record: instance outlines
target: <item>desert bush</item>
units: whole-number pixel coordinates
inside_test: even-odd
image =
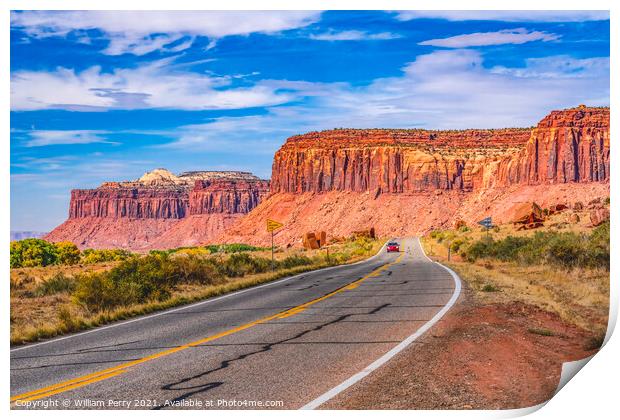
[[[173,264],[175,272],[178,272],[178,277],[174,280],[178,283],[211,285],[214,284],[218,284],[224,281],[224,278],[219,271],[217,261],[209,258],[201,258],[194,255],[183,255],[173,257]]]
[[[264,250],[268,249],[263,247],[258,247],[246,244],[238,243],[233,243],[231,244],[224,244],[216,245],[218,244],[210,245],[206,246],[205,248],[212,253],[219,253],[217,252],[226,253],[232,253],[247,252]]]
[[[57,294],[62,293],[70,293],[75,289],[76,283],[75,278],[67,276],[62,273],[58,273],[45,280],[38,285],[33,292],[34,296],[45,296]]]
[[[53,244],[41,239],[30,238],[25,240],[11,242],[10,247],[10,268],[45,266],[55,264],[57,261],[57,249],[54,244]]]
[[[64,305],[59,308],[57,315],[60,323],[64,331],[69,332],[73,332],[79,330],[82,324],[76,319],[76,317],[68,305]]]
[[[115,284],[110,276],[105,272],[90,273],[77,276],[76,288],[73,294],[73,298],[76,303],[80,304],[89,310],[95,312],[113,309],[115,307],[123,304],[127,301],[125,293]]]
[[[224,260],[222,262],[219,266],[220,273],[228,277],[241,277],[248,274],[254,274],[268,271],[271,267],[271,260],[266,258],[258,257],[253,257],[246,253],[234,253]]]
[[[468,242],[467,241],[465,238],[455,238],[450,244],[450,248],[452,252],[458,252],[461,247]]]
[[[589,237],[588,258],[589,266],[594,267],[603,267],[609,271],[610,269],[610,223],[609,220],[594,229]]]
[[[495,286],[489,283],[486,283],[481,289],[481,291],[486,292],[496,292],[500,290]]]
[[[165,253],[154,253],[142,257],[134,256],[127,259],[109,271],[79,275],[76,279],[77,285],[73,296],[75,301],[93,312],[108,310],[116,307],[152,301],[161,301],[169,298],[174,287],[181,284],[218,284],[224,280],[216,260],[192,255],[171,256]]]
[[[170,296],[170,289],[174,279],[174,274],[169,256],[149,255],[141,258],[133,257],[122,262],[117,266],[107,272],[90,273],[76,276],[77,286],[73,296],[76,302],[83,305],[92,312],[108,310],[118,306],[128,305],[151,300],[162,300]]]
[[[508,236],[501,240],[496,241],[492,238],[483,238],[473,243],[466,249],[465,254],[467,260],[472,262],[480,258],[492,258],[504,261],[511,261],[523,264],[547,264],[566,269],[579,268],[603,268],[609,270],[610,264],[609,225],[608,222],[596,228],[588,235],[572,232],[537,232],[533,235],[528,237],[518,237]]]
[[[288,257],[278,262],[278,267],[286,269],[306,265],[311,265],[314,261],[310,258],[306,256],[302,255],[293,255]]]
[[[71,265],[79,263],[81,257],[81,253],[77,246],[71,242],[65,241],[54,243],[57,251],[57,264]]]
[[[86,264],[90,264],[103,262],[116,261],[123,261],[134,255],[130,252],[122,249],[85,249],[82,253],[81,263]]]

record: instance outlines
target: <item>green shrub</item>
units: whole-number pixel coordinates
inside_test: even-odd
[[[114,282],[108,273],[103,272],[101,273],[91,273],[78,276],[76,288],[73,294],[73,298],[75,302],[82,305],[92,312],[104,311],[112,309],[127,302],[126,295]]]
[[[610,266],[609,221],[594,229],[590,235],[586,235],[573,232],[537,232],[533,235],[528,237],[517,237],[509,236],[501,240],[496,241],[492,238],[483,238],[473,243],[465,250],[464,254],[467,260],[472,262],[480,258],[492,258],[504,261],[511,261],[523,264],[549,264],[559,268],[571,269],[576,267],[589,268],[603,268],[609,270]]]
[[[310,265],[314,262],[312,259],[306,256],[302,255],[293,255],[287,257],[279,262],[278,267],[287,269],[299,266]]]
[[[59,310],[57,315],[60,322],[64,331],[69,332],[79,331],[81,324],[76,318],[68,305],[63,305]]]
[[[482,288],[481,290],[484,292],[496,292],[500,290],[495,286],[491,284],[485,284]]]
[[[172,261],[173,262],[174,270],[179,273],[175,280],[177,283],[210,285],[214,284],[218,284],[224,281],[224,278],[219,271],[217,261],[213,259],[202,258],[191,255],[185,255],[181,256],[175,256]]]
[[[67,276],[62,273],[58,273],[53,276],[40,283],[33,292],[35,296],[44,296],[57,294],[62,293],[68,293],[73,291],[76,287],[76,283],[75,278]]]
[[[77,277],[77,285],[73,296],[75,301],[93,312],[109,310],[115,307],[140,303],[148,301],[160,301],[169,298],[173,288],[181,284],[218,284],[225,280],[220,270],[221,265],[215,259],[192,255],[184,255],[172,256],[165,253],[152,253],[142,257],[134,256],[123,261],[117,266],[106,272],[84,274]]]
[[[57,250],[54,244],[53,244],[41,239],[30,238],[25,240],[11,242],[10,247],[10,268],[29,267],[46,266],[54,264],[57,262]]]
[[[271,270],[271,260],[266,258],[258,257],[253,257],[246,253],[234,253],[220,264],[219,267],[220,273],[228,277],[241,277],[248,274],[253,274],[265,272]]]
[[[122,249],[85,249],[82,253],[81,263],[85,264],[89,264],[113,261],[123,261],[134,255],[130,252]]]
[[[57,242],[55,245],[57,250],[57,264],[71,265],[76,264],[80,262],[81,253],[77,246],[70,242],[65,241],[61,242]]]
[[[238,243],[233,243],[231,244],[224,244],[216,245],[218,244],[210,245],[204,247],[212,253],[219,253],[217,252],[226,253],[232,253],[247,252],[265,250],[269,248],[258,247],[246,244]]]
[[[585,242],[584,238],[580,235],[565,232],[565,233],[552,236],[546,245],[541,247],[543,258],[546,256],[547,261],[553,265],[571,268],[577,266],[583,266],[588,265],[586,251]]]
[[[595,228],[589,238],[588,257],[590,266],[595,267],[603,267],[610,271],[610,223],[609,220]]]
[[[450,248],[452,252],[458,252],[461,247],[466,243],[466,239],[462,238],[456,238],[458,239],[454,239],[450,244]]]

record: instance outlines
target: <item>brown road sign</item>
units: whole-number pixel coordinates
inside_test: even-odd
[[[266,226],[267,226],[267,230],[268,232],[272,232],[279,228],[284,226],[285,225],[281,223],[270,219],[267,219]]]

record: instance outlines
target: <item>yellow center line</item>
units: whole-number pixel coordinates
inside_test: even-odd
[[[405,254],[401,253],[397,259],[392,262],[384,264],[365,276],[334,291],[305,303],[284,311],[259,319],[225,331],[206,337],[202,339],[179,346],[122,364],[42,388],[24,393],[11,397],[10,402],[36,400],[110,378],[125,372],[128,368],[193,347],[242,331],[259,324],[267,322],[271,320],[285,318],[302,312],[313,305],[337,294],[357,287],[364,281],[372,277],[375,277],[388,267],[399,262]]]
[[[124,370],[118,370],[113,372],[98,376],[92,379],[79,382],[72,384],[67,385],[60,388],[56,388],[48,392],[37,394],[33,396],[16,400],[16,402],[23,402],[30,401],[43,398],[83,386],[106,379],[110,378],[123,373],[127,371]]]

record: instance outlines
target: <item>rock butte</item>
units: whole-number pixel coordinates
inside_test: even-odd
[[[286,223],[276,236],[277,244],[297,245],[303,233],[320,229],[336,236],[348,235],[353,231],[375,226],[380,237],[421,234],[431,228],[448,227],[457,218],[472,223],[488,214],[500,221],[507,221],[516,207],[524,202],[535,200],[544,206],[582,201],[609,195],[609,108],[580,107],[552,112],[534,128],[449,130],[343,129],[307,133],[289,138],[274,156],[270,186],[248,173],[192,172],[176,176],[162,169],[153,171],[133,182],[105,183],[95,190],[73,190],[69,220],[48,235],[51,240],[72,240],[82,246],[119,246],[138,249],[160,248],[211,242],[241,242],[265,244],[270,240],[264,228],[265,218],[271,218]]]
[[[197,244],[205,238],[215,237],[238,218],[252,210],[268,192],[269,183],[247,172],[204,171],[183,173],[177,176],[164,169],[156,169],[133,181],[105,182],[97,189],[77,189],[72,191],[68,220],[48,234],[46,238],[53,241],[69,240],[81,247],[93,247],[97,248],[116,247],[135,249],[163,248]],[[170,234],[161,238],[171,228],[183,233],[182,237],[176,238]],[[191,230],[179,224],[187,220],[191,220],[195,225]]]

